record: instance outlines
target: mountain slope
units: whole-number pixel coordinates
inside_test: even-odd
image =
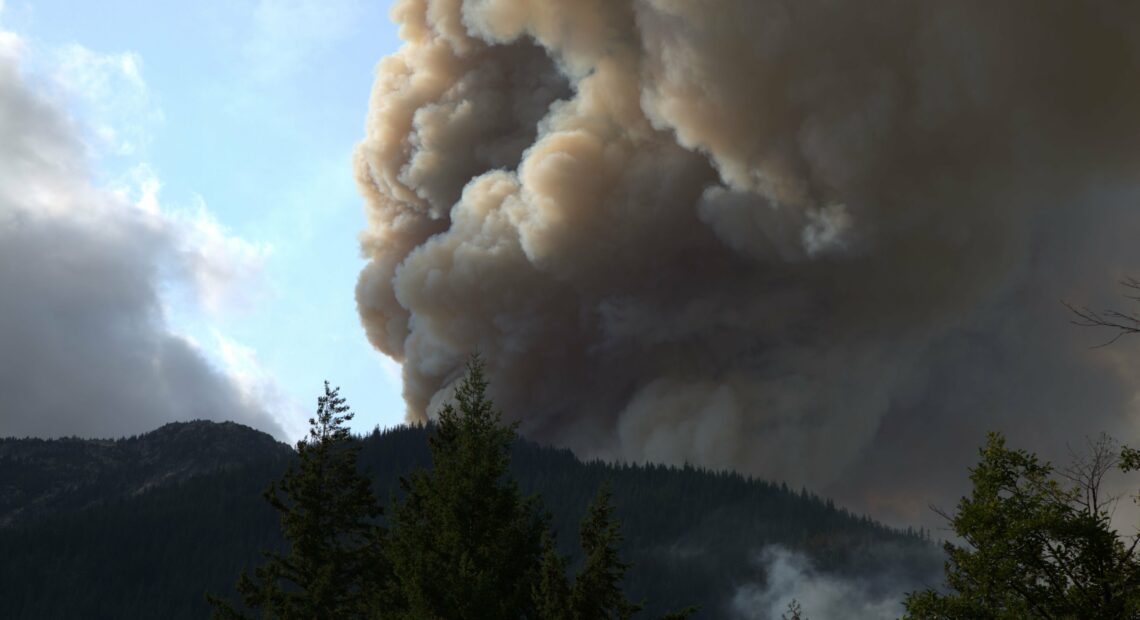
[[[51,440],[0,438],[0,527],[20,521],[77,510],[118,498],[130,497],[217,471],[289,458],[293,450],[264,433],[232,422],[195,421],[168,424],[150,433],[119,440],[87,440],[72,438]]]

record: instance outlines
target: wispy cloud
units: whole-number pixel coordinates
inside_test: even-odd
[[[99,53],[73,42],[53,50],[49,59],[52,79],[68,97],[71,110],[78,112],[91,132],[95,149],[115,155],[139,155],[151,141],[154,129],[164,121],[164,114],[142,76],[143,62],[140,56],[133,52]]]
[[[167,240],[172,257],[172,282],[163,289],[178,292],[182,284],[188,285],[193,302],[214,316],[254,306],[264,292],[263,270],[274,249],[270,243],[248,240],[230,231],[211,211],[203,198],[195,195],[189,205],[171,204],[162,198],[163,180],[147,159],[146,148],[153,140],[155,131],[166,117],[143,76],[143,59],[135,52],[101,53],[75,43],[40,51],[28,62],[36,79],[56,108],[71,119],[67,129],[82,138],[88,156],[101,163],[109,155],[126,164],[126,171],[111,178],[105,186],[118,200],[100,203],[117,210],[120,201],[138,208],[146,225]],[[45,185],[41,210],[72,211],[70,217],[107,217],[86,198],[58,195],[59,184]],[[22,56],[22,41],[13,34],[15,54]],[[47,159],[66,161],[65,155],[57,152]]]
[[[252,241],[235,234],[219,221],[200,196],[196,196],[189,206],[170,205],[161,200],[162,181],[150,166],[144,163],[135,166],[116,182],[114,189],[116,195],[129,202],[145,215],[150,225],[168,237],[177,258],[176,263],[190,288],[195,302],[213,316],[250,310],[260,302],[265,291],[264,267],[275,248],[268,242]]]

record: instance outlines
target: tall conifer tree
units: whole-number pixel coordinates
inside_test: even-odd
[[[582,522],[580,532],[582,549],[585,555],[585,564],[575,580],[571,593],[571,604],[577,619],[594,618],[601,620],[627,620],[644,606],[628,600],[621,588],[621,583],[631,564],[621,560],[619,548],[622,538],[619,525],[613,515],[609,485],[604,483]]]
[[[565,558],[558,554],[553,537],[548,533],[544,538],[543,544],[544,552],[538,580],[533,593],[538,620],[576,620],[571,601],[571,590],[567,580],[567,567]]]
[[[236,587],[246,607],[260,611],[261,617],[294,620],[358,618],[366,614],[370,603],[386,592],[387,572],[382,550],[383,531],[377,523],[381,510],[368,481],[357,469],[358,444],[344,425],[354,417],[342,396],[325,381],[324,394],[318,398],[317,413],[310,421],[309,436],[297,443],[298,456],[279,483],[273,483],[263,496],[280,513],[283,534],[290,547],[287,553],[264,551],[266,562],[251,574],[242,573]],[[244,613],[231,605],[211,596],[216,618],[245,618]]]
[[[612,496],[608,483],[604,483],[582,521],[580,528],[580,537],[584,563],[571,585],[566,578],[566,560],[558,554],[550,537],[545,540],[540,583],[534,592],[539,620],[629,620],[645,606],[627,599],[621,585],[632,564],[622,560],[620,554],[622,537],[611,500]],[[660,620],[685,620],[697,611],[695,607],[688,607],[663,615]]]
[[[502,424],[500,415],[487,395],[481,360],[473,358],[455,394],[455,404],[444,405],[430,439],[431,469],[414,473],[400,482],[405,492],[404,501],[392,504],[389,555],[401,602],[384,617],[423,620],[500,620],[535,616],[532,592],[536,586],[547,519],[536,497],[524,497],[508,472],[510,446],[516,437],[515,426]]]

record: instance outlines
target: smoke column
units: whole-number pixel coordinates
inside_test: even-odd
[[[953,488],[989,429],[1006,431],[1015,444],[1045,450],[1102,429],[1133,440],[1138,392],[1135,343],[1091,351],[1099,336],[1070,326],[1059,298],[1097,306],[1113,303],[1118,278],[1139,273],[1140,3],[1019,0],[997,3],[967,0],[840,2],[829,0],[402,0],[392,9],[405,45],[381,62],[355,167],[369,218],[356,300],[371,343],[402,364],[409,421],[425,420],[447,396],[472,351],[484,355],[498,406],[531,438],[570,447],[583,456],[700,464],[809,485],[886,517],[924,514],[933,489]]]

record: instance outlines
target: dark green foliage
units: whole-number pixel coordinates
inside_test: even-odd
[[[1101,477],[1115,464],[1115,455],[1107,451],[1104,441],[1095,445],[1092,458],[1078,461],[1076,467],[1060,472],[1026,451],[1006,449],[1003,437],[992,433],[981,453],[981,462],[969,471],[974,491],[961,500],[950,524],[966,545],[946,543],[946,592],[928,590],[910,594],[906,599],[907,617],[917,619],[1140,618],[1140,565],[1131,540],[1127,545],[1109,525],[1109,510],[1099,495]],[[1130,451],[1124,451],[1124,465],[1129,465]],[[1058,472],[1067,484],[1057,480]]]
[[[620,525],[615,519],[609,484],[604,482],[595,499],[588,508],[580,529],[580,536],[583,565],[570,585],[566,578],[566,561],[557,553],[548,536],[544,544],[544,555],[540,575],[541,581],[534,594],[540,620],[628,620],[645,606],[629,600],[622,588],[622,583],[632,564],[622,560],[620,547],[622,540]],[[689,608],[683,611],[667,614],[663,620],[683,620],[696,610]]]
[[[510,447],[515,440],[515,427],[502,425],[499,414],[485,394],[486,385],[479,360],[470,362],[467,375],[455,393],[456,405],[445,405],[429,439],[432,466],[400,480],[404,498],[392,504],[388,553],[400,599],[385,617],[450,620],[533,617],[532,599],[547,521],[535,496],[525,497],[509,474]]]
[[[263,462],[206,474],[131,497],[118,498],[86,509],[42,518],[0,529],[0,618],[38,620],[82,618],[86,620],[201,620],[211,613],[203,592],[231,590],[235,575],[259,557],[259,550],[281,545],[275,512],[258,497],[262,490],[285,469],[287,460],[271,453],[262,455]]]
[[[369,480],[357,471],[358,446],[345,425],[353,416],[343,398],[325,382],[325,394],[319,397],[316,416],[310,419],[309,437],[297,443],[298,456],[279,483],[272,483],[263,496],[280,515],[282,533],[288,544],[288,552],[265,551],[265,562],[251,574],[242,573],[236,586],[246,606],[260,611],[262,617],[295,620],[358,618],[368,612],[370,597],[381,595],[386,573],[381,554],[382,530],[376,522],[381,513]],[[246,618],[242,611],[211,596],[217,618]]]
[[[580,534],[585,563],[575,579],[571,593],[571,606],[578,620],[590,618],[613,620],[625,620],[644,607],[628,600],[621,587],[625,575],[631,565],[621,560],[619,546],[622,539],[619,525],[614,518],[609,485],[603,485],[594,501],[587,510],[587,515],[582,523]]]
[[[566,560],[558,553],[551,536],[545,535],[543,541],[543,556],[538,579],[533,591],[536,617],[541,620],[574,620],[575,617],[571,602],[571,590],[567,581],[567,571]]]

